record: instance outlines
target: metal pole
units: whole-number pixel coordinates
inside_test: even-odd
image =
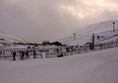
[[[115,22],[113,22],[113,31],[115,31]]]
[[[95,34],[93,32],[92,44],[93,44],[93,48],[94,50],[94,46],[95,40],[94,42],[95,38]]]
[[[73,36],[74,34],[74,39],[76,39],[75,34],[74,32]]]

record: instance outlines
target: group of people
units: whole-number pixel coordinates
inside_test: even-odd
[[[0,55],[3,54],[5,54],[5,51],[0,51]]]
[[[24,51],[19,51],[20,55],[20,59],[23,60],[26,58],[27,59],[30,57],[29,52],[28,50]],[[17,60],[16,59],[17,52],[15,51],[13,51],[12,55],[13,53],[13,61]],[[36,58],[36,51],[34,50],[32,51],[34,58]]]

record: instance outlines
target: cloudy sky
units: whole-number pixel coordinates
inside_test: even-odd
[[[114,20],[118,19],[118,0],[0,0],[0,31],[3,32],[4,32],[17,35],[26,40],[32,42],[40,42],[46,40],[54,40],[69,36],[69,35],[73,34],[77,30],[89,24],[91,24],[107,20]]]

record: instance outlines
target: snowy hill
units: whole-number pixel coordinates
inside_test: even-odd
[[[0,32],[0,44],[9,44],[7,45],[12,44],[15,42],[16,43],[25,43],[26,41],[16,36],[11,34],[7,34],[2,32]]]
[[[115,22],[115,29],[118,29],[118,20],[109,20],[111,21],[106,21],[94,24],[89,25],[81,29],[77,30],[77,32],[76,33],[80,35],[88,35],[89,34],[90,35],[92,33],[98,33],[107,31],[112,30],[113,30],[113,22]]]
[[[66,38],[58,40],[61,42],[61,43],[69,45],[81,45],[79,46],[84,45],[89,42],[92,42],[92,34],[95,33],[95,44],[98,44],[103,42],[104,40],[104,43],[107,39],[107,42],[112,40],[109,40],[112,38],[113,41],[117,39],[118,39],[118,37],[115,36],[118,36],[118,20],[111,20],[113,21],[108,21],[95,24],[90,25],[80,30],[79,31],[79,32],[75,34],[75,39],[74,36],[70,36]],[[115,22],[115,29],[117,30],[113,31],[113,22]],[[99,39],[98,37],[99,35]]]

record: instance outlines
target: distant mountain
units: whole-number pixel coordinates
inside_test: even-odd
[[[15,43],[26,43],[26,41],[16,36],[11,34],[7,34],[2,32],[0,32],[0,44],[3,45],[9,45]]]
[[[95,42],[96,44],[101,43],[104,41],[104,42],[107,41],[108,43],[108,39],[110,41],[112,37],[112,40],[118,39],[118,20],[109,20],[111,21],[107,21],[99,23],[93,24],[81,29],[76,33],[75,32],[75,36],[73,35],[66,38],[64,38],[57,41],[59,41],[64,44],[71,45],[81,45],[79,46],[84,45],[88,42],[92,42],[92,34],[95,33]],[[114,33],[113,28],[113,22],[115,22],[115,24],[114,25],[116,30],[115,31]]]

